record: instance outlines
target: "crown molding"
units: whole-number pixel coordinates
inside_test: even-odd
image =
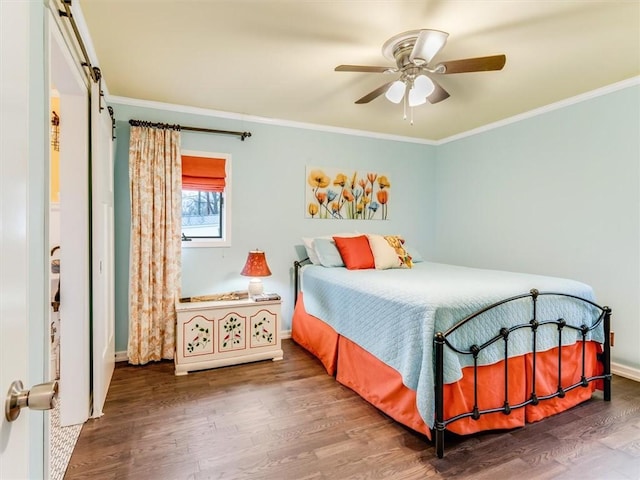
[[[360,136],[379,139],[397,141],[405,143],[413,143],[429,145],[436,145],[436,142],[430,140],[411,137],[400,136],[367,131],[300,122],[241,114],[197,107],[173,104],[118,96],[108,95],[106,99],[108,103],[167,111],[234,120],[279,126],[312,130],[356,136]]]
[[[495,122],[458,134],[443,139],[435,142],[435,145],[441,145],[499,128],[560,109],[611,93],[634,86],[640,85],[640,76],[636,76],[595,90],[566,99]]]
[[[471,130],[436,141],[367,131],[300,122],[241,114],[196,107],[117,96],[107,95],[106,99],[108,103],[204,116],[286,127],[296,128],[379,139],[436,146],[445,144],[502,127],[544,114],[640,84],[640,75],[595,90],[566,99]]]

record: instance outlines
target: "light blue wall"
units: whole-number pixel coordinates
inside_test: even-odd
[[[301,244],[301,237],[345,231],[375,232],[401,234],[427,258],[433,250],[435,217],[435,146],[371,138],[211,117],[123,105],[114,103],[117,131],[115,170],[116,314],[116,351],[125,351],[128,337],[128,270],[130,214],[128,168],[129,118],[229,130],[251,131],[252,137],[243,142],[236,137],[182,131],[182,149],[230,153],[232,157],[232,246],[228,248],[206,248],[184,249],[182,257],[182,296],[201,295],[246,288],[248,280],[240,275],[248,251],[257,248],[264,250],[273,276],[263,279],[266,290],[279,292],[283,298],[283,330],[289,330],[293,303],[292,264],[298,257],[296,246]],[[304,218],[306,178],[305,169],[307,165],[348,170],[386,172],[392,184],[388,221],[314,220]]]
[[[588,283],[594,287],[599,302],[613,307],[613,329],[616,333],[616,343],[612,351],[613,361],[635,368],[640,368],[640,308],[640,87],[636,85],[512,124],[440,146],[437,151],[437,208],[435,254],[439,261],[482,267],[546,274],[572,278]]]
[[[583,281],[593,286],[599,301],[614,308],[613,328],[617,335],[612,360],[628,367],[640,368],[640,224],[640,86],[632,86],[482,133],[436,146],[378,139],[201,116],[115,104],[118,140],[116,164],[116,350],[126,350],[129,225],[128,173],[128,118],[133,118],[233,130],[250,130],[254,136],[244,142],[232,137],[183,132],[183,148],[233,154],[233,244],[231,248],[193,249],[183,251],[183,295],[197,295],[244,288],[247,280],[239,274],[249,249],[265,249],[273,275],[265,280],[266,289],[282,293],[284,300],[284,329],[289,329],[292,305],[291,268],[301,237],[347,230],[402,234],[429,259],[450,263],[561,276]],[[393,211],[389,222],[320,221],[304,219],[305,165],[388,172],[393,183]]]

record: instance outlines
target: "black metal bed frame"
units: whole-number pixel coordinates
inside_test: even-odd
[[[310,262],[308,257],[302,260],[298,260],[294,261],[294,307],[296,306],[299,289],[299,281],[300,269],[305,263]]]
[[[533,288],[530,293],[516,296],[494,303],[466,317],[444,332],[437,332],[434,337],[435,357],[435,443],[436,453],[439,458],[444,457],[444,433],[447,425],[460,419],[470,417],[477,421],[484,414],[500,412],[508,415],[514,410],[530,405],[536,405],[542,401],[558,397],[563,398],[567,392],[580,387],[587,387],[591,381],[604,380],[604,401],[611,401],[610,347],[609,341],[611,309],[606,306],[602,307],[589,300],[569,294],[550,292],[540,292]],[[481,315],[499,306],[528,297],[532,299],[532,319],[527,323],[500,328],[498,333],[481,345],[472,345],[466,349],[458,348],[450,343],[448,338],[452,333]],[[474,404],[472,410],[447,419],[444,418],[444,353],[445,345],[459,354],[473,356],[474,384]],[[510,333],[522,329],[530,329],[532,341],[532,384],[528,399],[515,405],[510,405],[508,398],[508,341]],[[504,344],[504,402],[502,407],[482,410],[478,409],[478,386],[477,375],[478,363],[477,358],[480,352],[502,338]],[[539,321],[537,313],[537,298],[542,295],[567,297],[589,304],[601,312],[590,326],[584,324],[579,327],[568,325],[564,319]],[[558,366],[557,389],[553,394],[539,396],[536,392],[536,386],[537,336],[539,327],[557,328],[558,340]],[[581,377],[579,382],[566,386],[561,385],[562,371],[562,333],[565,328],[575,330],[581,333],[582,354]],[[603,374],[589,377],[585,375],[586,366],[585,361],[586,337],[588,333],[598,327],[603,322],[604,331],[604,345],[600,360],[603,365]]]
[[[464,318],[444,332],[437,332],[434,336],[435,368],[435,422],[434,427],[435,447],[438,458],[444,458],[444,433],[448,424],[469,417],[478,420],[482,415],[499,412],[509,415],[512,411],[557,397],[562,398],[570,391],[579,387],[585,388],[593,381],[602,380],[604,385],[604,401],[611,401],[610,343],[610,323],[611,309],[607,306],[602,307],[589,300],[569,294],[552,292],[541,292],[533,288],[529,293],[515,296],[496,302]],[[532,302],[532,317],[529,322],[499,329],[498,333],[481,345],[472,345],[466,349],[454,346],[449,340],[450,334],[487,312],[502,305],[529,297]],[[472,355],[474,378],[473,382],[474,404],[472,410],[457,415],[448,419],[444,419],[444,356],[445,346],[462,355]],[[522,329],[530,329],[532,341],[532,384],[529,399],[512,406],[508,400],[508,341],[510,333]],[[504,345],[504,402],[502,407],[482,410],[478,406],[478,356],[482,350],[503,339]],[[539,396],[536,391],[537,335],[539,328],[552,328],[556,326],[558,337],[558,366],[557,389],[553,394]],[[538,320],[537,301],[539,296],[557,296],[570,298],[591,305],[600,312],[591,325],[584,324],[579,327],[567,324],[564,319],[550,320]],[[562,333],[565,328],[580,332],[582,349],[581,380],[573,384],[565,386],[561,385],[562,371]],[[603,374],[594,376],[586,377],[586,337],[589,332],[597,328],[603,322],[604,336],[603,351],[598,356],[603,366]],[[299,269],[308,259],[294,262],[294,306],[297,299],[299,288]]]

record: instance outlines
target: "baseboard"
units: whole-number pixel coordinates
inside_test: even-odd
[[[128,361],[128,356],[126,351],[118,351],[120,352],[115,352],[115,362],[124,362]]]
[[[640,369],[629,367],[615,362],[611,362],[611,371],[613,374],[621,376],[635,381],[640,382]]]
[[[117,351],[119,352],[115,352],[115,362],[124,362],[128,361],[128,356],[126,351]],[[283,339],[287,339],[291,338],[291,330],[287,330],[285,331],[281,331],[280,334],[280,338]]]

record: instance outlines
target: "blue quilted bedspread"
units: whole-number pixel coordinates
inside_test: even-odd
[[[488,305],[506,298],[527,293],[534,288],[542,292],[564,293],[595,301],[591,287],[576,281],[545,276],[470,268],[422,261],[410,269],[368,270],[352,270],[311,265],[304,267],[302,285],[306,312],[330,324],[339,334],[355,342],[401,374],[405,385],[417,392],[418,409],[426,424],[432,427],[434,422],[434,382],[433,337],[436,332],[446,330],[463,318]],[[501,328],[529,322],[532,317],[532,303],[529,297],[494,309],[454,333],[450,340],[458,347],[466,350],[473,344],[480,345],[498,333]],[[538,321],[564,319],[571,325],[593,325],[598,313],[595,308],[585,303],[563,297],[540,296],[538,300]],[[461,379],[463,367],[472,364],[472,356],[461,356],[445,348],[445,384]],[[509,335],[509,356],[516,356],[531,351],[532,343],[530,329],[520,329]],[[558,346],[557,327],[551,325],[539,329],[537,350],[546,350]],[[503,360],[504,344],[498,341],[479,355],[479,364],[490,364]],[[566,328],[563,333],[563,345],[575,343],[580,334]],[[603,329],[599,328],[590,333],[587,339],[603,342]]]

